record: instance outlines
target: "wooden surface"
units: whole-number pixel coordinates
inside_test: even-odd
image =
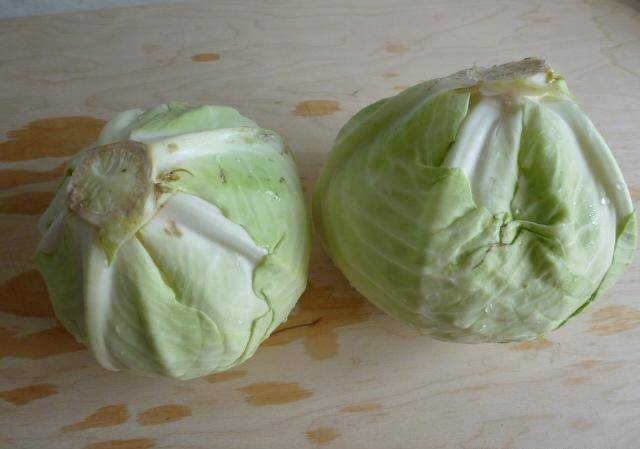
[[[103,370],[54,320],[42,278],[33,269],[31,258],[38,239],[36,220],[52,196],[64,159],[94,139],[104,121],[119,111],[175,99],[231,106],[284,136],[296,154],[308,194],[339,127],[361,107],[419,81],[448,74],[476,63],[486,65],[532,56],[544,57],[567,78],[575,95],[612,147],[638,204],[640,189],[640,2],[592,1],[362,1],[358,2],[268,1],[239,2],[229,0],[136,8],[0,21],[0,300],[0,447],[21,449],[302,448],[627,449],[640,445],[640,281],[638,263],[594,307],[545,340],[521,344],[473,346],[443,343],[421,336],[376,310],[352,290],[318,247],[314,252],[309,289],[286,324],[247,363],[226,373],[186,382],[142,378]]]

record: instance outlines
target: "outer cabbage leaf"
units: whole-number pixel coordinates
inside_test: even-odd
[[[96,143],[70,159],[60,190],[39,223],[44,235],[36,255],[36,264],[45,276],[55,311],[64,326],[91,350],[105,368],[188,379],[234,366],[250,357],[265,338],[285,319],[305,287],[310,249],[310,231],[295,162],[279,137],[227,107],[211,106],[194,107],[181,103],[171,103],[146,110],[125,111],[104,127]],[[132,192],[149,192],[148,196],[134,201]]]
[[[378,101],[359,112],[341,130],[315,188],[313,209],[315,224],[330,255],[356,289],[382,309],[440,339],[464,342],[502,342],[532,339],[556,329],[613,283],[634,256],[636,240],[635,216],[626,184],[606,143],[575,102],[563,79],[538,60],[526,60],[488,69],[472,68],[442,79],[419,84],[391,98]]]

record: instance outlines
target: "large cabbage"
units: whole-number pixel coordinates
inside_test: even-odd
[[[35,261],[47,281],[56,314],[67,329],[90,349],[105,368],[127,370],[142,374],[189,378],[235,366],[251,356],[261,342],[285,319],[305,287],[310,249],[310,230],[294,159],[279,137],[225,106],[192,107],[178,102],[143,110],[130,110],[119,115],[107,124],[94,145],[71,159],[64,182],[40,223],[44,234]]]
[[[606,143],[576,103],[563,78],[554,73],[542,60],[529,59],[488,69],[472,68],[444,78],[423,82],[391,98],[383,99],[359,111],[341,130],[314,192],[314,218],[319,232],[331,256],[356,289],[388,313],[418,327],[437,338],[463,342],[503,342],[532,339],[559,327],[613,284],[633,258],[636,244],[636,215],[624,179]]]

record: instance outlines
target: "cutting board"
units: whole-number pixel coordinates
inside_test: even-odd
[[[640,3],[632,1],[398,1],[302,2],[291,0],[264,2],[256,0],[183,3],[0,21],[0,406],[0,447],[21,449],[302,448],[624,449],[638,446],[640,439],[640,272],[636,262],[615,287],[577,319],[545,339],[519,344],[462,345],[435,341],[386,316],[356,293],[315,242],[309,287],[290,317],[247,363],[229,371],[190,381],[145,378],[103,370],[54,318],[45,285],[31,261],[38,240],[37,219],[52,198],[66,158],[94,140],[102,125],[119,111],[179,99],[198,104],[227,104],[284,136],[297,157],[307,197],[340,126],[361,107],[419,82],[477,64],[489,65],[532,56],[544,57],[567,78],[578,100],[610,144],[638,204],[640,196]]]

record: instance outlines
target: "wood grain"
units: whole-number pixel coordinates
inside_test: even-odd
[[[296,157],[307,197],[340,127],[360,108],[424,80],[446,75],[475,64],[488,65],[531,56],[545,57],[566,79],[579,102],[611,146],[638,206],[640,199],[640,113],[640,7],[633,1],[532,0],[331,1],[201,1],[0,21],[0,352],[0,446],[21,449],[125,449],[178,448],[203,449],[295,447],[368,449],[497,448],[633,448],[640,442],[640,351],[640,280],[637,262],[601,300],[545,340],[507,345],[457,345],[432,340],[385,316],[353,291],[316,243],[311,270],[310,287],[290,317],[247,363],[231,372],[183,382],[106,371],[54,320],[41,279],[33,270],[32,258],[38,239],[37,220],[55,192],[65,159],[94,140],[105,121],[120,111],[172,100],[229,105],[285,137]]]

